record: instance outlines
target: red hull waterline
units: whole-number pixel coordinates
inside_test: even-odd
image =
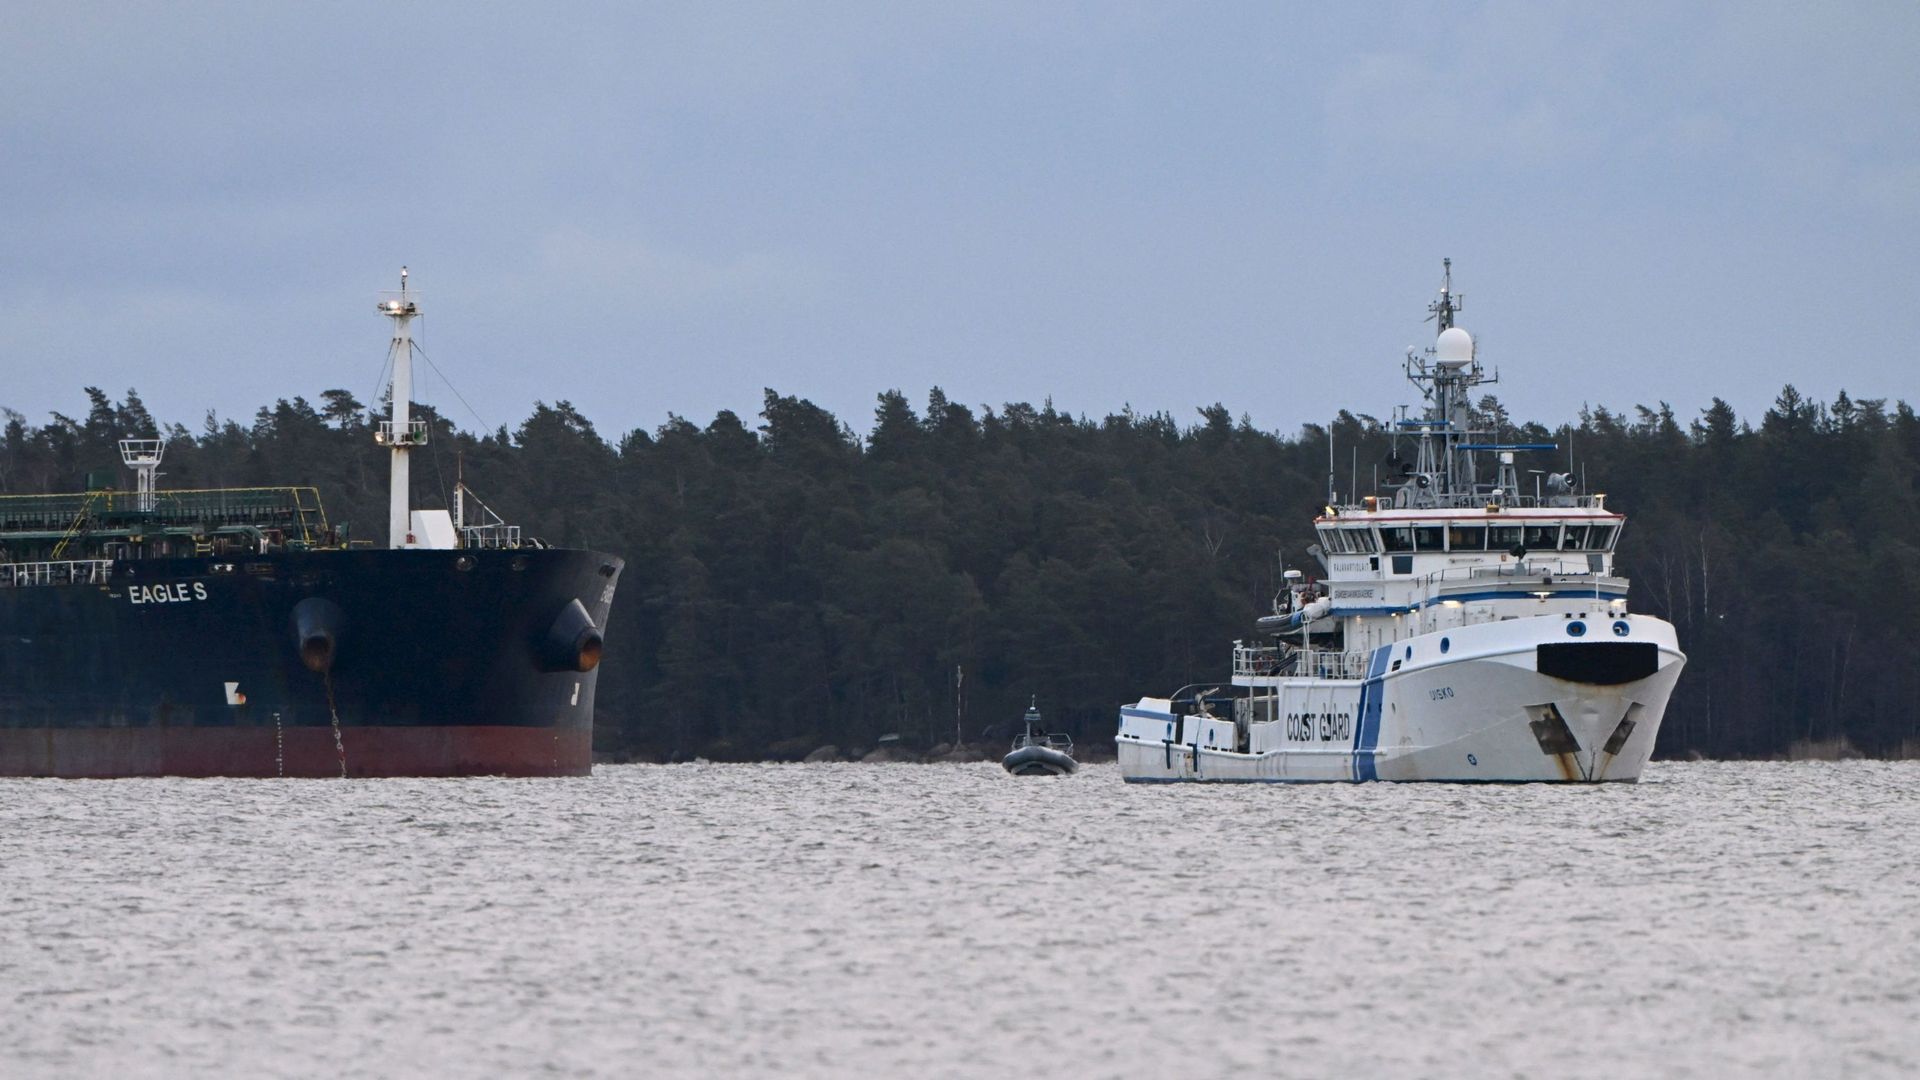
[[[331,728],[178,728],[0,729],[0,776],[88,779],[147,777],[276,777],[341,778],[347,778],[475,776],[543,777],[588,775],[591,768],[591,730],[476,725],[421,727],[343,727],[338,748]]]

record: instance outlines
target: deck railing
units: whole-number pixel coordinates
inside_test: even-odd
[[[76,584],[107,584],[114,560],[68,560],[49,562],[0,563],[0,588],[9,587]]]
[[[1336,679],[1360,679],[1365,677],[1368,654],[1364,652],[1343,652],[1328,650],[1246,645],[1237,643],[1234,650],[1233,671],[1234,678],[1274,677]]]
[[[1448,595],[1482,583],[1519,582],[1538,580],[1543,588],[1549,580],[1564,588],[1569,586],[1593,590],[1596,600],[1624,592],[1627,581],[1611,573],[1596,573],[1590,567],[1544,559],[1497,566],[1451,567],[1429,573],[1420,579],[1419,606],[1424,608],[1447,599]]]
[[[1473,492],[1455,492],[1443,495],[1434,495],[1426,505],[1411,507],[1418,509],[1479,509],[1494,505],[1504,509],[1587,509],[1606,510],[1606,497],[1605,493],[1569,495],[1497,493],[1488,486]],[[1341,503],[1337,508],[1344,511],[1406,509],[1414,500],[1412,487],[1373,497],[1376,503],[1369,507],[1365,502]],[[1401,502],[1398,496],[1401,491],[1407,492],[1407,502]]]
[[[1448,567],[1425,574],[1421,579],[1428,586],[1441,584],[1498,579],[1524,579],[1550,575],[1557,578],[1606,579],[1612,575],[1596,574],[1584,560],[1576,562],[1570,557],[1576,553],[1568,553],[1568,558],[1556,558],[1544,555],[1536,559],[1497,565],[1481,565]]]
[[[502,549],[517,548],[521,546],[521,526],[499,523],[476,526],[466,526],[461,529],[463,547],[479,549]]]

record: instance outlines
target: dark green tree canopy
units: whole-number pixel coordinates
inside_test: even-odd
[[[505,517],[550,542],[604,548],[628,559],[609,634],[596,739],[603,749],[667,756],[749,757],[868,745],[887,733],[921,745],[1002,732],[1036,694],[1051,722],[1086,740],[1111,737],[1115,705],[1186,684],[1224,680],[1229,648],[1269,606],[1286,566],[1319,572],[1305,553],[1327,487],[1327,425],[1307,424],[1293,437],[1258,431],[1220,402],[1200,407],[1186,426],[1164,411],[1078,418],[1047,403],[967,407],[934,388],[919,414],[900,390],[881,392],[865,439],[809,400],[767,390],[757,430],[729,411],[701,426],[679,416],[609,443],[570,402],[538,403],[518,428],[468,434],[422,403],[433,437],[413,466],[416,505],[445,506],[459,474]],[[1841,395],[1824,405],[1787,386],[1754,427],[1718,398],[1692,415],[1663,402],[1619,411],[1594,404],[1571,426],[1517,421],[1490,395],[1475,410],[1514,441],[1571,444],[1590,485],[1630,518],[1618,554],[1637,608],[1673,621],[1691,657],[1661,733],[1660,752],[1764,756],[1802,739],[1846,738],[1870,753],[1920,747],[1920,671],[1909,644],[1920,630],[1920,419],[1907,403]],[[164,484],[171,487],[313,484],[358,539],[384,540],[386,458],[369,431],[367,408],[344,389],[278,400],[243,424],[208,413],[198,430],[158,425],[132,390],[119,401],[88,387],[84,412],[35,426],[17,412],[0,415],[0,491],[75,490],[93,472],[118,469],[117,439],[169,435]],[[1365,491],[1412,453],[1377,418],[1343,412],[1332,421],[1337,486]],[[1520,468],[1564,469],[1564,448]]]

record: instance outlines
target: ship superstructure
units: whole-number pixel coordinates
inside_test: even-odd
[[[408,453],[428,440],[427,424],[410,416],[410,322],[420,310],[403,267],[400,291],[381,297],[378,310],[394,322],[392,410],[375,434],[392,458],[388,548],[376,548],[328,522],[318,491],[304,486],[169,491],[158,484],[166,444],[160,439],[122,439],[121,461],[134,474],[133,490],[0,497],[0,776],[200,776],[577,775],[590,771],[594,695],[607,615],[623,562],[609,554],[552,548],[523,536],[458,483],[451,510],[415,510],[409,503]]]
[[[1259,621],[1260,640],[1235,642],[1229,695],[1218,688],[1187,688],[1167,698],[1145,698],[1122,710],[1117,740],[1123,775],[1130,780],[1636,780],[1650,755],[1669,694],[1685,662],[1670,623],[1627,610],[1628,581],[1615,573],[1611,558],[1625,518],[1607,507],[1605,494],[1582,492],[1573,471],[1528,474],[1533,484],[1522,483],[1517,455],[1557,450],[1554,444],[1501,442],[1498,432],[1477,429],[1469,392],[1490,380],[1468,332],[1454,324],[1462,299],[1453,291],[1449,265],[1432,312],[1439,330],[1433,347],[1407,356],[1405,373],[1426,399],[1421,415],[1395,420],[1396,436],[1413,454],[1374,495],[1344,501],[1333,497],[1315,522],[1320,581],[1292,569],[1272,615]]]

